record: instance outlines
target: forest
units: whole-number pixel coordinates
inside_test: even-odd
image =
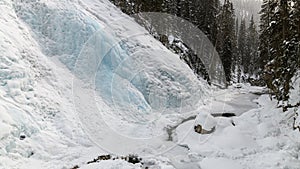
[[[289,92],[291,88],[291,79],[299,69],[300,61],[300,44],[299,40],[300,28],[300,2],[297,0],[263,0],[259,14],[260,20],[255,22],[253,14],[249,22],[245,22],[247,18],[236,14],[233,3],[229,0],[219,1],[221,0],[191,0],[187,1],[173,0],[110,0],[125,13],[130,15],[142,12],[161,12],[166,13],[180,17],[192,23],[196,26],[205,34],[215,47],[222,61],[228,85],[235,83],[243,83],[245,82],[260,86],[267,86],[283,108],[298,106],[289,104]],[[190,50],[186,51],[177,43],[182,40],[179,38],[171,44],[163,42],[169,35],[159,35],[152,33],[156,39],[160,40],[166,47],[180,56],[198,76],[204,78],[209,82],[209,78],[201,60],[188,46],[184,46]]]

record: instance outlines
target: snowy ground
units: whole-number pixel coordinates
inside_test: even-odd
[[[299,155],[300,137],[298,131],[292,131],[293,117],[293,109],[283,114],[280,109],[276,109],[276,101],[271,101],[268,95],[255,96],[258,98],[254,99],[251,92],[256,92],[263,89],[244,86],[242,89],[228,89],[223,95],[227,102],[224,106],[225,113],[228,110],[234,112],[242,109],[236,104],[241,103],[240,105],[244,107],[249,107],[249,109],[238,116],[230,118],[220,117],[214,118],[209,115],[200,115],[196,121],[190,121],[179,126],[176,132],[179,138],[184,140],[181,144],[188,146],[193,154],[199,159],[198,165],[203,169],[226,168],[231,169],[235,168],[239,169],[244,168],[299,168],[300,164]],[[214,134],[208,135],[202,135],[192,132],[182,139],[186,132],[194,123],[198,123],[206,125],[208,129],[216,125],[216,130]],[[218,107],[219,99],[216,99],[212,102],[209,111],[205,107],[204,111],[209,112],[214,112]],[[258,104],[251,108],[250,100]]]
[[[252,93],[260,92],[264,89],[244,85],[242,89],[232,88],[225,90],[218,90],[208,87],[204,82],[198,81],[191,70],[175,55],[171,53],[149,35],[130,18],[122,13],[106,0],[65,1],[27,0],[1,0],[0,5],[0,150],[0,169],[47,168],[70,168],[78,164],[81,168],[140,168],[140,164],[131,164],[121,160],[110,160],[88,165],[85,163],[100,155],[119,151],[124,153],[129,152],[139,154],[150,168],[193,168],[216,169],[218,164],[224,168],[299,168],[300,133],[292,130],[293,110],[283,114],[276,106],[276,101],[271,101],[267,95],[258,96]],[[96,53],[88,49],[94,42],[92,37],[100,44],[102,54],[109,49],[108,55],[99,55],[103,61],[99,66],[81,59],[86,53],[91,58]],[[193,132],[193,125],[201,123],[206,130],[216,126],[216,131],[210,135],[200,135]],[[231,118],[214,117],[209,114],[223,112],[233,112],[239,116]],[[167,140],[167,133],[163,128],[179,125],[172,135],[173,142]],[[299,87],[292,92],[294,103],[299,99]],[[188,121],[180,125],[181,120],[197,115],[196,120]],[[111,48],[106,48],[124,38],[126,43],[122,43]],[[90,70],[97,71],[96,79],[90,77]],[[139,137],[146,138],[153,138],[143,143]],[[90,81],[96,80],[96,86],[90,86]],[[127,137],[116,136],[115,130]],[[112,84],[114,91],[105,90]],[[93,103],[90,99],[91,95],[96,98]],[[98,130],[108,126],[112,129]],[[294,84],[299,86],[299,77]],[[26,137],[23,141],[20,136]],[[100,115],[95,110],[101,111]]]

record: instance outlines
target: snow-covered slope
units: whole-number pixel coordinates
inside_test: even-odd
[[[178,57],[167,50],[158,42],[149,35],[129,17],[123,14],[106,0],[65,1],[21,0],[12,1],[6,0],[0,2],[1,13],[0,18],[0,84],[0,168],[54,168],[71,167],[76,164],[81,164],[104,151],[95,144],[104,143],[104,150],[119,147],[112,143],[105,144],[106,138],[117,137],[105,135],[117,130],[116,134],[126,138],[153,138],[151,142],[159,138],[155,146],[161,145],[165,134],[164,129],[167,125],[174,124],[182,118],[191,114],[201,101],[207,94],[207,87],[196,78],[193,73]],[[110,129],[103,129],[99,122],[102,117]],[[141,143],[136,149],[148,148]],[[96,91],[86,99],[84,97],[92,91]],[[98,107],[90,107],[89,103],[95,103]],[[136,152],[131,149],[124,149],[124,153],[129,151]],[[93,56],[95,60],[85,59]]]
[[[34,168],[52,168],[61,167],[70,165],[70,159],[74,158],[73,154],[80,154],[81,150],[80,145],[85,145],[88,150],[90,143],[84,136],[83,132],[79,126],[73,108],[71,97],[71,89],[72,75],[51,61],[44,54],[32,30],[16,15],[13,1],[1,1],[0,33],[1,35],[0,45],[1,73],[1,110],[0,114],[1,118],[0,124],[1,128],[0,155],[0,168],[27,168],[31,166]],[[23,140],[19,139],[23,134],[26,138]],[[67,162],[55,162],[63,160]],[[49,165],[47,161],[52,161]]]
[[[211,93],[205,83],[198,80],[190,69],[175,55],[171,53],[130,18],[122,13],[107,0],[52,0],[1,0],[0,6],[0,169],[55,168],[70,168],[78,164],[82,168],[141,168],[140,163],[132,164],[120,159],[103,161],[91,164],[86,163],[103,154],[126,155],[130,153],[137,153],[143,157],[145,165],[151,168],[202,168],[213,169],[217,167],[238,168],[299,168],[299,131],[292,131],[292,110],[286,113],[276,108],[276,101],[270,101],[267,95],[257,96],[260,108],[253,101],[253,94],[248,94],[253,90],[259,94],[263,89],[245,86],[240,89],[232,88],[220,91],[208,100]],[[216,131],[210,135],[199,135],[193,131],[193,125],[202,123],[205,130],[216,126]],[[211,117],[210,113],[228,112],[237,113],[237,118]],[[294,101],[299,100],[299,87],[296,86],[291,95]],[[298,76],[294,80],[296,85],[300,85]],[[196,115],[198,115],[195,121],[189,120]]]

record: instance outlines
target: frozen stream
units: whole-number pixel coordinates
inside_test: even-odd
[[[227,96],[229,95],[225,93],[216,97],[216,98],[212,103],[213,110],[212,108],[210,112],[211,114],[226,113],[233,113],[237,116],[238,116],[252,109],[257,108],[258,108],[258,104],[253,101],[259,97],[259,95],[258,94],[254,94],[248,91],[239,91],[236,93],[233,94],[235,95]],[[222,105],[220,106],[214,106],[216,105]]]
[[[218,117],[222,116],[223,113],[227,113],[234,114],[237,116],[239,116],[248,111],[252,109],[258,108],[260,106],[253,100],[255,100],[263,93],[258,93],[247,91],[241,91],[238,88],[234,94],[229,96],[227,92],[229,91],[227,91],[217,95],[212,101],[211,104],[211,108],[209,109],[209,113],[213,115],[214,117]],[[177,127],[186,122],[193,120],[195,120],[197,116],[195,115],[182,120],[180,124],[173,126],[167,129],[168,137],[168,141],[173,141],[173,136],[172,136]]]
[[[227,89],[223,91],[219,91],[212,99],[210,104],[199,110],[201,112],[207,111],[207,114],[212,114],[217,115],[210,118],[206,116],[205,123],[201,125],[205,126],[211,126],[211,121],[219,121],[215,125],[217,126],[216,133],[217,133],[224,129],[224,127],[227,127],[231,125],[229,121],[234,120],[238,118],[244,113],[260,107],[258,103],[255,102],[263,92],[252,91],[243,89],[237,89],[233,88],[231,89]],[[182,123],[175,126],[167,130],[169,137],[169,141],[177,141],[186,135],[184,139],[178,142],[178,146],[166,153],[168,158],[172,159],[172,165],[176,168],[199,168],[198,162],[208,154],[202,154],[194,153],[191,149],[194,145],[190,148],[189,142],[193,142],[195,141],[199,143],[205,142],[209,144],[211,140],[209,139],[210,135],[201,135],[193,131],[193,126],[200,123],[201,124],[202,119],[201,113],[197,116],[198,117],[192,116],[186,119],[182,120]],[[222,113],[233,113],[238,117],[221,117]],[[223,125],[228,121],[228,126]],[[208,149],[206,153],[213,151]],[[181,133],[183,129],[186,133]],[[187,130],[189,132],[186,136]],[[174,153],[178,155],[174,156]],[[181,158],[181,161],[177,160]],[[209,127],[206,128],[209,130]]]

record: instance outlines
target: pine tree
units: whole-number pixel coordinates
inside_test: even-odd
[[[218,24],[218,31],[217,42],[216,47],[222,61],[224,69],[227,82],[231,82],[231,72],[232,62],[234,55],[235,41],[234,36],[235,38],[235,33],[234,29],[235,25],[235,19],[233,5],[229,0],[225,0],[220,12],[220,13],[217,19],[218,19],[219,23]]]
[[[239,53],[237,43],[238,45],[238,40],[239,26],[239,22],[238,18],[236,18],[235,23],[235,35],[234,40],[235,38],[235,43],[233,51],[232,69],[232,81],[235,83],[240,83],[241,75],[241,68],[240,64],[241,66],[239,55],[240,57]]]
[[[219,0],[196,0],[194,1],[198,1],[199,4],[196,16],[197,16],[198,24],[198,28],[201,29],[202,32],[204,32],[212,42],[214,44],[216,43],[217,29],[217,15],[219,11]]]
[[[262,10],[262,16],[261,25],[270,25],[263,27],[260,37],[262,43],[264,38],[268,37],[269,48],[269,56],[273,56],[268,60],[270,61],[266,66],[265,79],[268,86],[274,93],[279,101],[283,101],[284,105],[282,106],[284,107],[288,104],[291,79],[296,71],[299,67],[299,2],[294,0],[276,0],[272,1],[268,1],[268,3],[264,3],[264,5],[268,4],[268,10]],[[268,50],[265,45],[260,45],[261,51],[265,51]],[[265,16],[269,16],[267,21]],[[261,56],[265,56],[262,53]]]
[[[236,36],[238,39],[239,29],[239,20],[240,19],[236,18],[236,25],[235,26]]]
[[[151,0],[147,1],[139,0],[112,0],[115,4],[121,8],[123,12],[130,14],[140,12],[150,12],[148,11],[164,12],[178,16],[191,22],[197,26],[209,39],[216,47],[219,54],[220,54],[226,76],[228,83],[231,79],[231,72],[234,70],[235,64],[232,64],[232,60],[238,56],[237,51],[237,40],[235,30],[235,24],[233,4],[229,0],[225,0],[221,11],[221,9],[219,0],[192,0],[188,1],[176,0]],[[207,72],[203,68],[203,64],[199,58],[189,49],[190,50],[181,56],[194,71],[197,75],[201,74],[207,76]],[[171,50],[181,53],[179,47],[174,44],[168,46],[168,43],[164,43],[168,48],[172,48]],[[158,35],[154,32],[150,32],[159,40],[164,41],[168,35]]]
[[[256,29],[256,26],[254,21],[253,14],[251,17],[249,26],[247,30],[246,41],[246,55],[249,61],[248,68],[248,72],[250,76],[253,75],[255,70],[259,69],[258,65],[257,67],[258,55],[258,33]]]
[[[276,5],[275,7],[273,0],[263,0],[263,5],[262,3],[260,14],[261,14],[260,19],[260,23],[259,28],[260,26],[259,44],[259,48],[260,58],[258,63],[261,70],[263,70],[265,66],[268,62],[272,60],[272,57],[270,52],[271,50],[270,40],[272,36],[272,35],[269,29],[270,29],[271,17],[274,13]]]
[[[238,70],[241,71],[244,73],[248,73],[249,58],[248,57],[246,53],[246,23],[244,17],[241,21],[240,29],[239,30],[238,43],[238,47],[239,55],[238,60],[241,60],[241,62],[238,62],[242,65],[243,69],[244,70]],[[246,79],[242,80],[245,81],[245,80]]]
[[[294,5],[292,7],[290,13],[291,22],[291,26],[289,31],[291,32],[291,43],[294,47],[295,55],[295,61],[298,68],[299,70],[300,64],[300,4],[299,0],[293,0]]]

